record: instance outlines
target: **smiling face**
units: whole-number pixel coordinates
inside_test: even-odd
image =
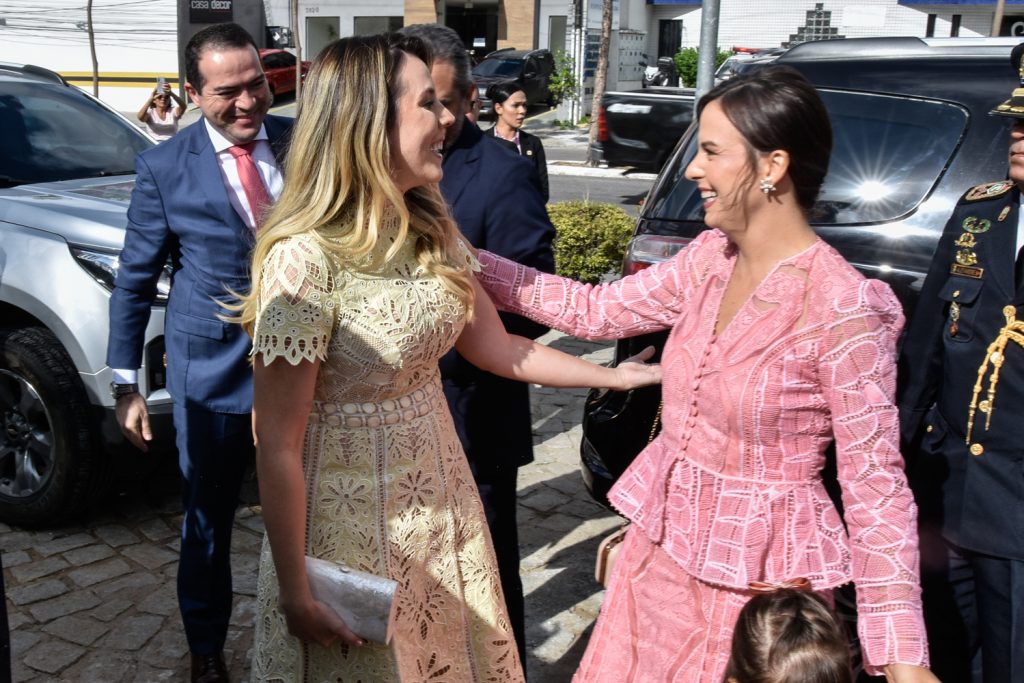
[[[524,92],[520,90],[512,94],[506,99],[504,103],[494,105],[495,111],[500,121],[513,130],[517,130],[521,128],[525,119],[527,111],[527,105],[526,96]]]
[[[1015,119],[1010,135],[1009,160],[1009,178],[1017,184],[1018,188],[1024,189],[1024,120],[1019,119]]]
[[[422,60],[407,53],[403,58],[397,80],[397,115],[394,127],[388,134],[391,157],[392,177],[402,194],[413,188],[440,181],[442,176],[442,155],[446,132],[455,121],[455,117],[442,104],[435,91],[430,71]]]
[[[745,139],[730,121],[717,100],[709,103],[702,111],[699,122],[699,151],[686,170],[686,177],[698,184],[705,209],[705,222],[708,226],[724,230],[744,224],[760,193],[756,187],[757,168],[752,167],[749,148]]]
[[[186,90],[190,98],[201,110],[205,118],[223,135],[235,144],[243,144],[253,140],[260,129],[271,102],[271,96],[256,50],[251,47],[242,48],[208,49],[201,53],[198,64],[203,83],[201,91],[196,90],[192,83],[186,83]]]

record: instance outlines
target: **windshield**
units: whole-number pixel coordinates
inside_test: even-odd
[[[134,173],[134,155],[152,146],[153,142],[134,126],[119,118],[77,89],[35,82],[4,82],[0,87],[0,187],[12,185]]]
[[[964,134],[968,119],[966,110],[948,103],[862,93],[819,91],[830,113],[834,142],[828,173],[811,216],[814,225],[850,225],[894,220],[914,210],[931,192]],[[646,217],[679,220],[703,221],[702,203],[695,184],[684,177],[685,168],[694,157],[697,140],[695,135],[689,139],[687,148],[665,172],[668,185],[646,212]]]
[[[523,59],[511,59],[487,58],[481,62],[478,66],[473,69],[473,75],[481,77],[499,76],[500,77],[519,77],[523,66]]]

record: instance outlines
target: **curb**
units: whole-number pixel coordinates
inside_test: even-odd
[[[633,180],[653,181],[657,178],[657,174],[634,171],[630,168],[618,167],[614,168],[606,167],[594,167],[586,166],[584,162],[560,161],[551,161],[547,165],[549,175],[608,178],[623,178]]]

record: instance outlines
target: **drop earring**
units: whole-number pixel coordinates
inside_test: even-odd
[[[766,177],[760,181],[760,189],[765,195],[769,195],[776,190],[776,186],[769,177]]]

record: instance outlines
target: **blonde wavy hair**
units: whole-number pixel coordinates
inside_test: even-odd
[[[414,240],[417,261],[472,311],[473,285],[463,257],[459,258],[457,243],[459,234],[436,183],[415,188],[402,195],[390,175],[391,150],[387,135],[397,123],[397,101],[402,93],[398,75],[408,54],[431,64],[431,52],[425,43],[416,37],[392,34],[343,38],[327,45],[316,58],[304,83],[301,102],[292,131],[284,171],[285,185],[279,198],[265,219],[253,253],[251,291],[240,299],[237,321],[251,333],[257,319],[262,281],[262,266],[276,243],[293,236],[311,234],[325,253],[353,266],[364,263],[382,237],[381,229],[389,216],[398,215],[398,233],[384,258],[389,260],[409,238]]]

